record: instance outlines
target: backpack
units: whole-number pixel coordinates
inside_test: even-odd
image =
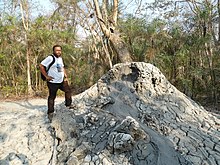
[[[54,64],[55,60],[55,57],[52,55],[51,55],[53,58],[52,62],[50,63],[47,69],[46,69],[45,65],[44,67],[47,73],[49,71],[50,67]],[[46,77],[41,73],[41,79],[44,81],[46,81]]]

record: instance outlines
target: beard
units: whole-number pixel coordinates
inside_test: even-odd
[[[60,57],[61,55],[61,53],[54,53],[56,52],[52,53],[57,57]]]

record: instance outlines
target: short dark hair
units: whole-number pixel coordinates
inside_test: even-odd
[[[53,51],[54,51],[56,47],[60,47],[62,51],[62,47],[59,45],[54,45],[53,47]]]

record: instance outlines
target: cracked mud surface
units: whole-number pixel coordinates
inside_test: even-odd
[[[53,136],[51,136],[51,127],[46,117],[47,105],[46,99],[33,99],[29,100],[9,101],[2,101],[0,104],[0,161],[0,165],[44,165],[48,164],[52,154],[53,144]],[[63,98],[56,98],[56,104],[62,103]]]
[[[46,99],[36,99],[27,101],[9,102],[0,102],[0,165],[18,165],[22,164],[29,165],[82,165],[96,164],[117,165],[216,165],[220,165],[220,117],[209,112],[192,100],[187,97],[168,82],[161,72],[157,68],[150,64],[142,63],[131,63],[126,64],[118,64],[89,89],[82,93],[73,97],[73,109],[67,109],[63,103],[63,98],[56,99],[56,114],[51,124],[46,117]]]

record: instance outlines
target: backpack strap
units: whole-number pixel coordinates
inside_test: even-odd
[[[55,57],[53,55],[49,55],[53,57],[53,60],[49,65],[46,71],[47,73],[49,71],[50,67],[54,64],[55,60]]]

